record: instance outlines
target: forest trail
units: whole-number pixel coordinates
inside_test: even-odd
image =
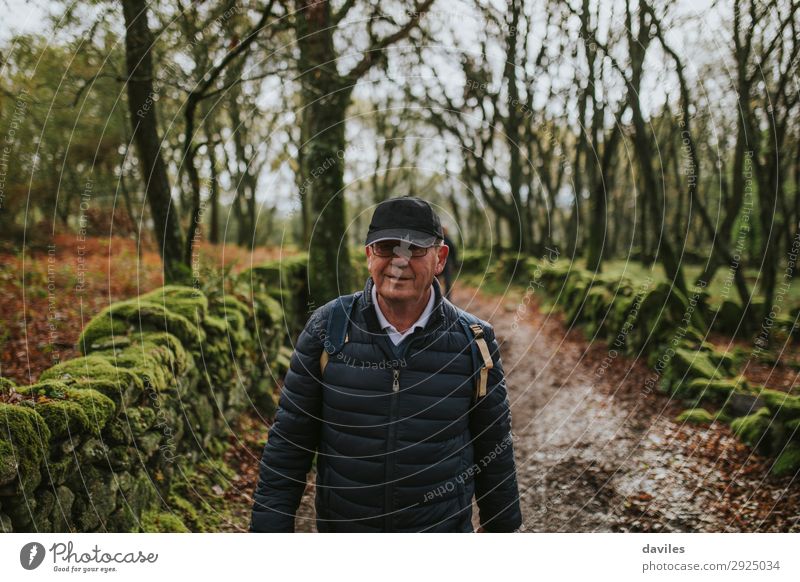
[[[789,478],[778,479],[767,475],[771,461],[753,453],[720,424],[701,426],[684,424],[674,420],[683,408],[660,393],[647,393],[643,388],[650,371],[644,362],[610,354],[604,342],[588,342],[580,329],[567,329],[559,315],[539,312],[535,296],[524,297],[520,290],[510,290],[504,295],[491,295],[461,286],[454,292],[454,303],[493,324],[500,346],[512,408],[512,427],[525,532],[729,532],[800,531],[800,486]],[[297,531],[315,531],[313,474],[298,512]],[[255,471],[249,471],[251,483],[238,483],[241,493],[253,494]],[[249,519],[249,506],[241,510]]]

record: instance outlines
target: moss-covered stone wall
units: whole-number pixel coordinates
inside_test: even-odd
[[[728,424],[743,441],[763,453],[776,457],[771,471],[778,475],[793,474],[800,469],[800,395],[774,390],[767,386],[750,384],[739,372],[738,354],[721,351],[705,340],[709,329],[733,332],[740,328],[741,309],[727,302],[720,306],[710,306],[708,293],[701,287],[690,289],[688,296],[667,283],[650,279],[635,282],[627,278],[593,273],[568,262],[544,259],[494,261],[487,276],[507,279],[512,275],[519,284],[527,284],[527,292],[538,294],[549,304],[563,311],[569,325],[580,325],[590,340],[601,340],[608,343],[610,351],[645,358],[653,372],[644,390],[658,390],[684,402],[688,409],[679,417],[681,422],[699,422],[708,418]],[[796,314],[775,321],[774,336],[795,349],[800,335]],[[481,275],[488,258],[477,254],[469,259]]]
[[[160,508],[184,465],[217,455],[236,417],[247,407],[255,407],[265,415],[274,413],[274,386],[288,365],[289,352],[286,320],[297,316],[285,310],[296,305],[281,302],[285,292],[262,274],[276,272],[294,285],[300,258],[285,269],[273,264],[248,270],[226,284],[225,292],[202,292],[188,287],[168,286],[108,307],[88,324],[79,338],[80,357],[61,363],[43,372],[35,385],[19,386],[0,378],[0,531],[137,531],[144,528]]]

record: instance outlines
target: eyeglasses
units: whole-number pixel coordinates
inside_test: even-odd
[[[381,241],[371,245],[375,255],[382,258],[389,257],[396,255],[400,257],[421,257],[426,255],[430,247],[423,247],[408,243],[404,241]]]

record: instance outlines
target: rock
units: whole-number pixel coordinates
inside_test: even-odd
[[[768,440],[766,436],[769,430],[772,421],[769,409],[765,407],[760,409],[755,413],[744,417],[735,419],[731,424],[731,428],[736,436],[743,442],[752,447],[757,447],[763,450],[765,446],[768,446]]]
[[[702,408],[692,408],[683,411],[677,416],[676,421],[679,422],[686,422],[692,424],[699,424],[701,425],[713,423],[715,419],[714,415],[710,412]]]
[[[773,465],[771,471],[773,475],[780,476],[795,475],[800,469],[800,444],[791,441],[783,450]]]

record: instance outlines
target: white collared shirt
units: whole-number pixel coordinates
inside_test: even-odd
[[[433,285],[430,289],[430,296],[428,302],[419,319],[407,330],[401,333],[388,321],[382,312],[378,304],[376,286],[373,284],[371,292],[373,302],[379,323],[382,329],[386,330],[389,337],[395,346],[400,344],[406,337],[414,332],[419,327],[424,329],[433,311],[435,296]]]

